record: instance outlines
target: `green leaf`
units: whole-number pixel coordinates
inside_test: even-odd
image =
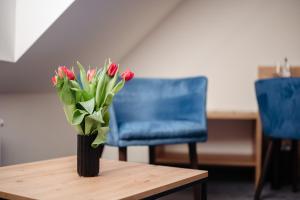
[[[90,85],[90,92],[92,96],[95,96],[96,94],[96,88],[97,84],[96,81],[93,81]]]
[[[69,88],[73,91],[76,92],[81,91],[81,89],[75,88]]]
[[[88,92],[88,93],[90,92],[89,81],[88,83],[86,72],[83,66],[77,61],[77,64],[80,71],[80,79],[84,90]]]
[[[74,88],[81,89],[81,88],[78,82],[73,80],[70,80],[71,86]]]
[[[104,98],[106,83],[107,85],[107,79],[109,78],[106,73],[107,71],[107,66],[105,66],[101,72],[98,78],[98,81],[96,89],[96,99],[95,97],[96,105],[96,109],[98,109],[103,101],[105,97]]]
[[[107,134],[109,130],[109,127],[102,127],[98,126],[97,130],[98,130],[97,136],[91,145],[93,148],[97,148],[100,144],[104,144],[106,142],[107,138]]]
[[[119,81],[117,85],[112,89],[112,93],[116,94],[117,93],[123,88],[125,84],[125,80],[123,79],[120,81]]]
[[[95,106],[95,99],[93,98],[87,101],[81,102],[78,103],[90,114],[92,114]]]
[[[75,101],[76,103],[82,101],[83,101],[83,96],[82,98],[83,94],[82,90],[83,92],[83,90],[76,88],[71,88],[72,92],[73,90],[75,94]]]
[[[111,105],[112,101],[113,101],[114,93],[110,92],[110,94],[109,92],[105,99],[102,106],[105,107],[103,106],[107,106]]]
[[[103,113],[104,126],[109,126],[110,115],[109,114],[108,107],[104,107],[103,112]]]
[[[81,124],[81,123],[83,120],[86,114],[87,115],[88,113],[86,111],[78,109],[76,109],[73,114],[72,121],[72,125],[77,125]]]
[[[87,101],[91,99],[92,97],[93,99],[93,95],[89,93],[84,90],[82,90],[82,93],[83,101]]]
[[[66,77],[64,80],[63,86],[60,92],[59,91],[59,95],[63,103],[68,105],[76,103],[75,102],[75,98],[70,88],[69,83],[69,81]]]
[[[57,83],[55,87],[56,87],[58,91],[61,91],[62,88],[64,83],[64,79],[59,77],[58,75],[57,78]]]
[[[76,109],[75,105],[71,104],[73,105],[64,105],[63,108],[68,122],[71,123],[72,123],[73,115],[73,114]]]
[[[94,111],[93,114],[87,116],[87,118],[89,118],[99,123],[104,123],[103,116],[102,118],[102,114],[101,110],[102,112],[101,108],[99,111]]]
[[[85,134],[91,134],[97,126],[104,122],[102,115],[102,109],[98,110],[100,111],[95,111],[91,114],[86,116],[85,119]]]
[[[92,133],[93,128],[96,129],[97,125],[94,120],[88,117],[85,117],[85,134],[87,135]]]
[[[64,105],[64,107],[63,107],[67,120],[70,124],[72,124],[73,116],[73,114],[76,109],[75,105]],[[77,132],[77,133],[82,134],[83,134],[83,131],[80,125],[74,125],[74,127]]]

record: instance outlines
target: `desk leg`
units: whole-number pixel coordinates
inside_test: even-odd
[[[262,142],[263,140],[262,135],[261,124],[259,116],[258,115],[255,124],[255,159],[255,188],[257,188],[261,174],[261,170],[262,154]]]
[[[297,189],[298,175],[298,142],[297,140],[293,140],[292,143],[292,160],[291,158],[292,162],[292,188],[293,192],[297,192],[298,188]]]
[[[207,177],[205,180],[201,180],[194,182],[175,188],[159,193],[153,195],[142,199],[145,200],[152,200],[157,199],[170,194],[180,191],[184,189],[197,186],[199,188],[199,192],[201,192],[202,193],[198,196],[197,200],[207,200]]]
[[[155,146],[149,146],[149,164],[151,164],[155,165],[156,151]]]
[[[207,200],[207,183],[205,182],[201,184],[201,200]]]

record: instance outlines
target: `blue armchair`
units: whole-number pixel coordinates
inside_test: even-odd
[[[150,164],[155,164],[155,146],[166,144],[178,144],[187,143],[189,148],[189,155],[192,168],[198,168],[197,154],[196,149],[196,142],[203,142],[207,140],[206,103],[207,77],[193,77],[195,78],[173,79],[162,79],[136,78],[128,82],[123,89],[116,96],[110,109],[110,114],[111,118],[110,125],[110,132],[107,144],[119,147],[119,160],[127,161],[127,146],[138,145],[149,146],[149,160]],[[194,192],[195,198],[199,197],[199,189],[195,188]],[[203,188],[205,192],[205,185]]]
[[[117,95],[114,100],[111,109],[111,131],[109,135],[108,144],[115,146],[124,147],[134,145],[149,145],[172,144],[195,142],[201,142],[207,140],[206,128],[206,95],[207,79],[203,77],[196,78],[176,79],[154,79],[136,78],[128,82],[123,89]]]
[[[259,181],[255,194],[255,199],[259,199],[265,180],[266,171],[268,170],[269,164],[272,157],[274,147],[280,144],[280,139],[289,139],[293,141],[292,143],[293,161],[294,162],[293,167],[294,178],[293,183],[293,189],[296,190],[297,176],[297,142],[300,138],[300,78],[274,78],[272,79],[268,79],[260,80],[255,82],[256,93],[260,116],[262,124],[263,134],[270,139],[268,146],[262,174]],[[273,158],[277,159],[275,155]]]

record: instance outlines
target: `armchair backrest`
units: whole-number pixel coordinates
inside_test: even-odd
[[[173,79],[163,79],[141,78],[135,78],[127,83],[123,89],[118,93],[114,99],[113,104],[117,121],[117,123],[123,122],[134,121],[163,120],[182,120],[201,121],[206,120],[206,101],[207,81],[207,77],[193,77],[195,78]]]
[[[257,100],[264,134],[268,135],[268,136],[277,138],[298,139],[300,138],[300,78],[273,78],[271,79],[264,79],[256,81],[255,85],[256,91]]]

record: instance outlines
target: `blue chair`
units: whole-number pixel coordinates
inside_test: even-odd
[[[178,144],[186,143],[189,147],[189,154],[192,168],[198,168],[197,154],[196,149],[196,142],[205,142],[207,138],[206,105],[207,77],[193,77],[195,78],[173,79],[162,79],[140,78],[135,78],[127,83],[123,89],[116,96],[110,109],[110,131],[107,144],[119,147],[119,160],[127,161],[127,146],[149,146],[149,160],[150,164],[155,164],[155,145]]]
[[[297,142],[300,138],[300,78],[271,78],[273,79],[256,80],[255,86],[257,99],[262,126],[263,134],[270,139],[268,145],[262,173],[255,194],[255,199],[259,199],[265,180],[271,158],[277,158],[272,156],[275,145],[279,141],[280,146],[280,139],[287,139],[292,140],[293,163],[293,168],[292,170],[294,174],[293,185],[293,190],[296,191],[297,189]]]

